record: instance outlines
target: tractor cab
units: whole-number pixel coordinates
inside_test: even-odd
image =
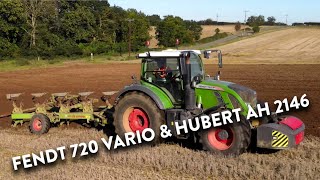
[[[186,59],[184,53],[187,53],[188,60],[191,66],[190,80],[196,78],[199,82],[204,79],[204,74],[203,65],[202,61],[200,57],[201,52],[199,51],[165,50],[167,51],[155,52],[149,52],[137,55],[140,58],[142,58],[142,62],[141,79],[143,83],[149,83],[153,85],[158,87],[168,95],[174,104],[179,106],[184,103],[183,99],[184,95],[183,75],[187,76],[187,73],[183,72],[186,68],[185,67],[185,63]]]

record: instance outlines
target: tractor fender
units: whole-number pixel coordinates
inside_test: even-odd
[[[170,108],[174,107],[173,106],[171,102],[169,97],[162,92],[162,95],[163,93],[166,100],[167,100],[167,104],[166,104],[163,102],[161,100],[159,96],[149,88],[141,85],[142,84],[133,84],[131,85],[126,87],[119,92],[115,100],[115,104],[113,105],[116,105],[121,98],[126,94],[129,92],[138,91],[136,92],[141,92],[145,94],[151,98],[156,104],[158,108],[162,110]]]

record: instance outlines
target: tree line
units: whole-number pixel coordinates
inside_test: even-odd
[[[133,9],[125,10],[119,7],[110,7],[108,1],[101,0],[89,1],[78,1],[56,0],[51,1],[35,0],[2,0],[0,4],[0,57],[33,56],[40,56],[46,58],[57,56],[64,56],[83,55],[93,53],[102,53],[126,51],[127,47],[129,25],[132,29],[131,39],[133,50],[136,51],[143,47],[146,40],[150,39],[149,32],[149,24],[146,15]],[[134,22],[128,21],[134,18]]]
[[[64,56],[68,57],[77,55],[104,54],[126,53],[129,49],[129,41],[131,45],[131,50],[135,52],[145,50],[145,42],[152,38],[149,33],[150,26],[156,26],[156,38],[160,47],[174,47],[177,39],[183,44],[191,44],[199,40],[202,32],[202,24],[208,25],[216,23],[210,19],[202,21],[185,20],[180,17],[169,15],[162,18],[158,15],[147,15],[140,11],[133,9],[126,9],[116,6],[110,6],[107,0],[76,1],[60,0],[53,0],[49,1],[41,0],[0,0],[0,60],[10,57],[40,57],[43,59],[49,59],[58,56]],[[260,17],[248,17],[248,23],[258,25],[266,22],[273,26],[275,19],[270,18],[266,21]]]
[[[139,51],[145,49],[145,41],[150,40],[149,29],[152,24],[156,25],[157,33],[156,37],[159,41],[159,45],[167,47],[174,46],[176,37],[183,43],[192,43],[200,38],[202,27],[193,21],[186,21],[179,17],[171,16],[167,16],[162,19],[157,15],[149,16],[134,9],[125,10],[120,7],[110,5],[107,0],[78,1],[56,0],[49,1],[39,0],[1,0],[0,5],[0,60],[9,57],[32,57],[51,58],[57,56],[67,56],[97,54],[107,53],[108,54],[128,52],[128,43],[131,42],[131,51]]]
[[[276,18],[273,16],[271,16],[266,19],[265,18],[263,15],[258,15],[260,16],[252,16],[248,17],[247,21],[246,19],[246,24],[252,27],[257,26],[265,25],[272,26],[282,26],[286,25],[285,23],[277,22],[276,23]]]
[[[320,22],[308,22],[300,23],[296,22],[291,24],[293,25],[291,26],[320,26]]]

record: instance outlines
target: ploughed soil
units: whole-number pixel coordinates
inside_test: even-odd
[[[44,92],[50,93],[65,92],[75,93],[89,91],[94,91],[96,97],[102,96],[101,92],[110,91],[121,90],[125,85],[129,85],[132,81],[131,77],[134,73],[139,78],[140,64],[113,63],[95,64],[71,64],[61,67],[55,67],[16,71],[12,72],[0,72],[0,114],[9,114],[12,109],[11,102],[8,102],[5,95],[9,93],[25,93],[22,97],[23,103],[26,108],[33,106],[30,94]],[[238,65],[226,64],[222,70],[221,80],[234,82],[251,88],[257,91],[259,99],[269,102],[272,105],[275,100],[282,100],[287,97],[290,101],[295,96],[301,97],[305,93],[310,101],[310,107],[294,111],[289,113],[302,119],[306,125],[306,134],[320,136],[320,111],[318,110],[320,103],[320,65]],[[9,118],[0,119],[0,128],[9,128],[11,124]],[[206,65],[206,69],[208,74],[214,75],[217,69],[217,65]]]

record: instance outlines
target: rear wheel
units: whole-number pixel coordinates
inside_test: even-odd
[[[205,130],[200,133],[200,142],[202,145],[204,150],[207,150],[217,154],[225,155],[226,156],[239,155],[245,152],[248,148],[250,143],[251,135],[251,129],[249,124],[246,120],[242,120],[239,122],[235,122],[226,126],[224,126],[208,129],[210,130]]]
[[[31,133],[36,134],[44,134],[48,132],[50,128],[50,120],[46,115],[42,114],[35,114],[31,119],[30,123],[29,124],[29,129]]]
[[[160,127],[164,122],[164,116],[160,109],[159,109],[151,98],[141,93],[135,92],[126,94],[123,98],[121,98],[115,108],[114,118],[114,122],[115,130],[118,135],[123,138],[125,133],[130,132],[134,132],[139,131],[140,133],[147,128],[151,128],[155,133],[155,137],[153,143],[159,143],[161,138],[160,135]]]

